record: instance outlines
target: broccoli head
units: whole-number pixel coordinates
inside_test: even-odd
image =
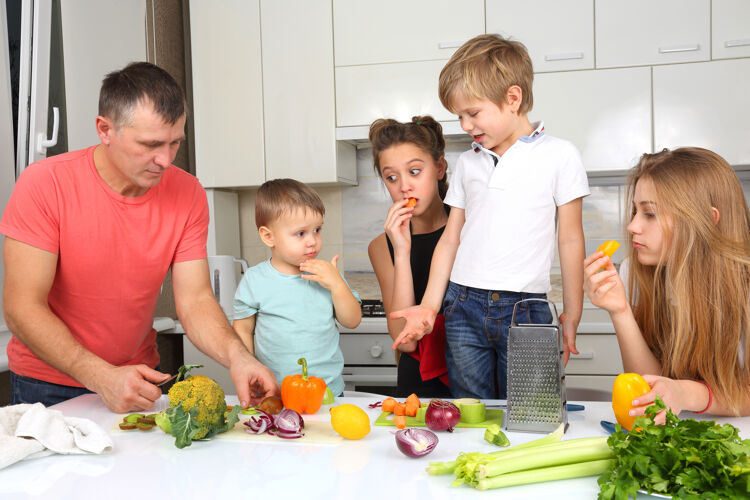
[[[175,443],[178,448],[189,446],[194,439],[204,439],[209,438],[216,434],[231,429],[238,420],[237,412],[241,408],[237,405],[229,415],[225,415],[226,411],[225,393],[221,387],[213,380],[203,375],[192,375],[174,384],[168,392],[170,407],[165,413],[170,425],[168,430],[160,424],[165,431],[171,433],[176,439]]]

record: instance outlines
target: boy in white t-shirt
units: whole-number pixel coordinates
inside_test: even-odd
[[[564,312],[560,316],[565,342],[565,363],[575,348],[576,330],[582,313],[584,240],[582,225],[582,198],[590,193],[578,150],[570,142],[545,135],[542,122],[531,124],[527,116],[533,104],[532,88],[533,72],[531,61],[523,44],[494,35],[479,35],[459,48],[441,72],[439,84],[440,99],[445,107],[458,115],[463,130],[473,137],[472,150],[459,156],[445,201],[452,209],[444,232],[434,252],[428,286],[421,305],[392,313],[393,318],[406,318],[406,324],[393,346],[419,339],[431,330],[437,312],[443,304],[446,326],[447,348],[446,356],[451,390],[453,397],[506,398],[507,337],[514,305],[519,301],[531,298],[545,299],[550,287],[549,273],[554,256],[555,223],[559,223],[558,244],[563,284]],[[550,323],[552,319],[547,303],[531,301],[519,304],[516,321],[520,323]]]

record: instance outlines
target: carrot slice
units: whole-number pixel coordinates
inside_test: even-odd
[[[384,399],[381,406],[383,412],[393,412],[395,406],[397,402],[394,398],[388,398]]]
[[[401,416],[405,415],[406,404],[404,403],[396,403],[395,407],[394,408],[394,414],[397,416]]]
[[[405,416],[401,415],[399,415],[394,417],[394,422],[395,426],[399,429],[402,429],[406,427],[406,420]]]
[[[414,207],[417,205],[417,202],[416,198],[412,198],[409,198],[405,206],[405,207],[409,208]]]
[[[416,405],[418,408],[421,404],[420,401],[416,394],[412,393],[406,400],[406,404],[409,405]]]

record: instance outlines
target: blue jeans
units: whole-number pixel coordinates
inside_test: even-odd
[[[546,299],[546,294],[487,290],[462,286],[450,281],[443,303],[446,331],[446,359],[452,397],[469,397],[483,399],[506,399],[507,379],[507,350],[508,330],[511,323],[514,305],[524,299]],[[550,308],[546,303],[533,301],[520,304],[516,314],[516,323],[550,324],[553,320]]]
[[[84,394],[88,394],[93,392],[85,388],[61,385],[47,382],[40,380],[16,374],[11,371],[11,387],[10,404],[32,403],[41,402],[47,407]]]

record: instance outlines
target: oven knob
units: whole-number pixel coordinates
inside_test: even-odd
[[[381,346],[382,345],[377,344],[370,346],[370,353],[373,358],[378,358],[382,356],[383,350]]]

